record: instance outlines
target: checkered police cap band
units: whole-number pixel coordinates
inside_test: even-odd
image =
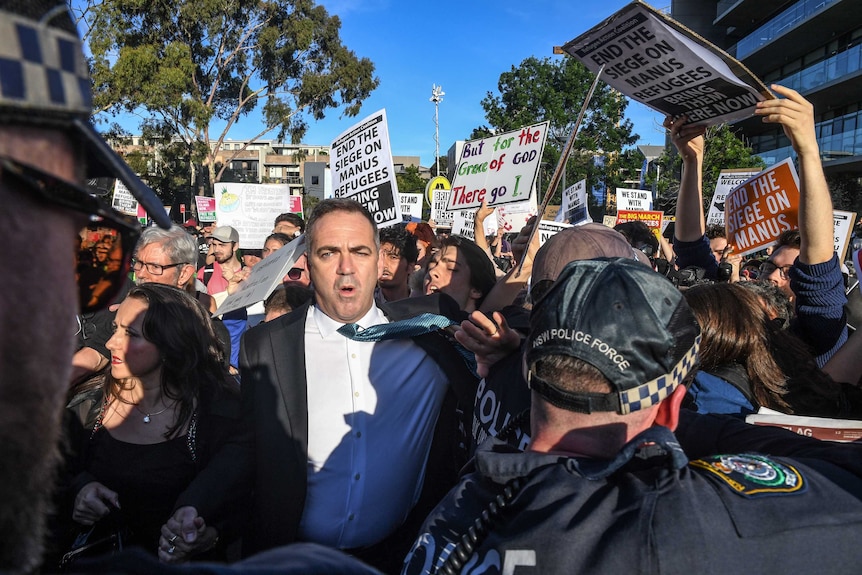
[[[5,11],[0,11],[0,114],[7,116],[13,114],[16,123],[74,117],[88,118],[92,108],[91,85],[81,43],[76,35],[56,27],[49,26],[48,22],[66,9],[62,3],[46,14],[38,21]],[[22,117],[22,110],[35,112],[32,118]]]

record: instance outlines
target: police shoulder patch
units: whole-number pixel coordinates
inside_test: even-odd
[[[690,466],[708,471],[708,475],[718,479],[733,491],[741,496],[749,498],[774,495],[784,495],[804,492],[807,488],[806,481],[796,468],[761,455],[747,454],[738,455],[715,455],[691,461]]]

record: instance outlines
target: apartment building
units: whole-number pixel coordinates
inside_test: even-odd
[[[862,0],[672,0],[671,15],[675,19],[736,57],[767,84],[777,83],[797,90],[815,105],[817,135],[826,174],[862,178]],[[771,165],[792,155],[790,144],[780,127],[763,123],[757,118],[750,118],[737,124],[757,154]]]

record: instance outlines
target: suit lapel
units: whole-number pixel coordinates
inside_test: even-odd
[[[276,379],[278,382],[288,417],[291,435],[302,447],[303,451],[307,451],[308,433],[308,425],[304,330],[309,303],[292,312],[289,323],[283,329],[275,330],[270,334]]]

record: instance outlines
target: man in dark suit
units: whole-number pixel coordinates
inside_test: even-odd
[[[445,329],[406,339],[371,342],[354,341],[337,331],[343,324],[357,324],[362,329],[413,316],[419,311],[443,312],[456,322],[464,317],[453,300],[443,295],[407,300],[378,309],[373,299],[378,274],[379,242],[373,217],[356,201],[333,199],[320,202],[307,223],[308,267],[315,290],[314,302],[247,332],[242,343],[241,364],[244,410],[254,430],[254,497],[250,529],[244,539],[244,553],[261,551],[297,540],[311,541],[349,551],[386,571],[397,570],[424,513],[454,484],[461,459],[457,453],[460,399],[469,408],[478,381],[448,340]]]

